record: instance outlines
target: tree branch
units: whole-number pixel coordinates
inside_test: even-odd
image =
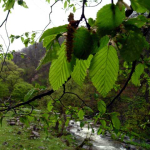
[[[128,78],[122,89],[120,91],[114,98],[110,103],[110,104],[107,105],[107,108],[109,108],[115,101],[122,93],[125,89],[127,87],[128,83],[130,80],[135,69],[136,63],[136,61],[134,61],[132,65],[132,69]]]
[[[19,107],[23,105],[29,104],[37,99],[40,99],[45,96],[50,95],[55,92],[53,91],[55,90],[49,90],[51,91],[47,91],[46,93],[43,93],[34,97],[31,99],[25,102],[23,102],[14,106],[10,107],[12,106],[7,106],[9,107],[5,109],[1,109],[0,112],[6,111],[10,111],[12,109]]]
[[[90,26],[86,19],[84,12],[84,11],[86,0],[83,0],[82,11],[82,13],[79,21],[78,22],[77,27],[82,20],[83,18],[85,20],[87,28],[89,29],[87,30],[90,30]]]
[[[0,26],[0,29],[3,25],[7,20],[10,13],[10,11],[9,9],[7,15],[5,19]]]

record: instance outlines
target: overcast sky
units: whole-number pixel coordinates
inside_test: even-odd
[[[49,4],[44,0],[24,0],[27,4],[29,8],[27,9],[24,8],[16,4],[12,10],[12,12],[9,16],[7,24],[7,28],[9,36],[12,34],[15,35],[20,35],[26,32],[30,32],[38,30],[43,30],[46,25],[48,24],[49,20],[50,5],[54,3],[54,0],[51,0],[51,3]],[[72,12],[72,8],[67,11],[66,12],[63,8],[64,4],[60,1],[56,3],[56,4],[53,8],[53,12],[51,15],[51,19],[52,21],[48,28],[65,24],[67,24],[68,15]],[[85,8],[85,14],[87,19],[91,17],[92,18],[96,18],[96,12],[102,7],[106,4],[112,3],[111,2],[111,0],[103,0],[102,3],[95,7]],[[0,30],[0,44],[2,44],[5,50],[6,48],[4,42],[1,37],[2,36],[6,43],[7,46],[8,44],[8,40],[6,36],[5,28],[4,24],[3,26]],[[19,50],[23,48],[24,48],[24,46],[21,42],[21,40],[17,40],[12,44],[10,46],[10,50]],[[7,14],[7,11],[3,12],[2,8],[0,8],[0,24],[2,23],[5,18]],[[80,19],[81,12],[82,10],[81,9],[77,9],[76,13],[75,14],[75,18],[76,20]],[[130,4],[130,0],[124,0],[126,3]],[[79,8],[81,7],[77,4],[75,8]],[[90,3],[91,6],[96,4],[97,3]],[[115,2],[118,0],[114,0]],[[78,4],[80,4],[81,5],[79,1]],[[79,0],[74,1],[75,2]]]

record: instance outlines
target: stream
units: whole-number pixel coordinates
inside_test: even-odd
[[[90,143],[92,143],[92,147],[88,146],[84,145],[83,148],[88,149],[93,150],[125,150],[127,149],[123,148],[122,144],[120,142],[112,140],[110,136],[97,135],[97,132],[98,128],[96,127],[92,128],[94,129],[94,133],[92,133],[92,129],[89,129],[88,131],[88,126],[81,127],[83,128],[81,130],[80,126],[80,122],[74,122],[72,119],[69,124],[70,125],[69,132],[73,134],[73,135],[76,139],[77,140],[79,145],[82,143],[85,138],[90,138]]]

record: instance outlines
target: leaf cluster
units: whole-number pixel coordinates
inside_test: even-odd
[[[125,61],[130,62],[134,61],[139,59],[142,52],[144,48],[148,49],[149,45],[146,40],[141,31],[140,28],[144,26],[148,26],[147,22],[149,21],[145,16],[141,15],[136,18],[125,18],[125,7],[119,8],[118,5],[110,4],[106,5],[97,12],[97,16],[96,20],[89,19],[89,23],[92,29],[88,30],[84,27],[78,27],[73,34],[73,51],[71,55],[71,62],[68,62],[66,58],[66,51],[69,51],[65,42],[61,46],[58,42],[58,38],[64,34],[67,30],[67,25],[52,28],[45,31],[41,37],[40,41],[43,41],[43,45],[47,50],[46,54],[41,61],[39,65],[38,69],[44,64],[48,62],[52,62],[50,69],[49,75],[49,79],[50,83],[54,90],[59,89],[67,80],[71,76],[76,83],[82,86],[88,70],[91,80],[98,91],[101,95],[105,97],[109,91],[113,88],[118,75],[119,67],[119,60],[118,55],[122,57]],[[143,3],[139,3],[140,7],[144,7]],[[65,1],[64,6],[67,7],[67,1]],[[133,7],[136,2],[133,1]]]

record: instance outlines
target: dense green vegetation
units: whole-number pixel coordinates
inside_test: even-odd
[[[36,32],[23,34],[18,36],[14,35],[10,36],[11,43],[20,37],[26,48],[18,52],[3,52],[3,47],[1,44],[0,63],[0,122],[2,126],[0,130],[0,134],[4,135],[0,142],[0,149],[37,149],[42,145],[46,149],[83,149],[81,145],[76,145],[76,142],[70,134],[65,130],[69,125],[70,120],[80,121],[80,128],[86,125],[93,130],[92,126],[86,118],[95,124],[100,125],[97,134],[105,135],[106,131],[110,133],[112,138],[119,141],[132,144],[146,149],[150,149],[150,131],[150,73],[149,67],[150,65],[149,49],[150,37],[150,16],[149,12],[150,8],[150,0],[131,0],[131,7],[121,0],[114,4],[113,0],[98,11],[96,19],[91,18],[87,19],[83,9],[88,5],[88,1],[82,0],[82,10],[81,18],[75,21],[73,12],[68,17],[68,25],[64,25],[48,29],[44,31],[40,38],[39,43],[35,42]],[[25,1],[19,0],[4,0],[0,2],[3,3],[3,9],[8,11],[8,15],[4,21],[7,23],[7,18],[15,3],[27,8]],[[76,5],[68,0],[64,1],[64,9],[73,9],[74,14],[76,10]],[[34,123],[39,129],[28,130]],[[23,127],[18,127],[16,121],[17,117]],[[24,141],[29,141],[32,131],[35,137],[27,143]],[[80,26],[81,20],[85,20],[85,26]],[[5,140],[10,132],[12,133],[8,141]],[[128,141],[124,140],[125,136],[130,137]],[[7,126],[6,122],[7,117],[9,121]],[[35,113],[37,108],[40,113]],[[17,140],[17,145],[12,141]],[[16,120],[11,122],[11,118]],[[57,0],[51,7],[57,3]]]
[[[31,136],[32,134],[32,130],[31,126],[23,127],[19,125],[15,126],[12,126],[8,125],[7,119],[3,119],[3,124],[0,130],[1,137],[0,138],[0,149],[3,150],[9,149],[14,150],[24,150],[24,149],[28,150],[43,149],[47,149],[47,150],[51,149],[60,150],[60,149],[65,150],[65,149],[69,150],[73,150],[74,145],[74,141],[70,135],[63,136],[60,138],[55,137],[55,135],[52,135],[53,130],[51,128],[50,133],[47,137],[47,134],[43,131],[45,130],[40,130],[40,132],[38,131],[40,134],[40,138],[36,137],[32,138]],[[36,127],[37,129],[42,127],[35,121],[34,120],[33,128],[36,124],[37,125]],[[66,144],[68,140],[69,146],[69,148]],[[9,118],[11,118],[11,114],[8,114]]]

